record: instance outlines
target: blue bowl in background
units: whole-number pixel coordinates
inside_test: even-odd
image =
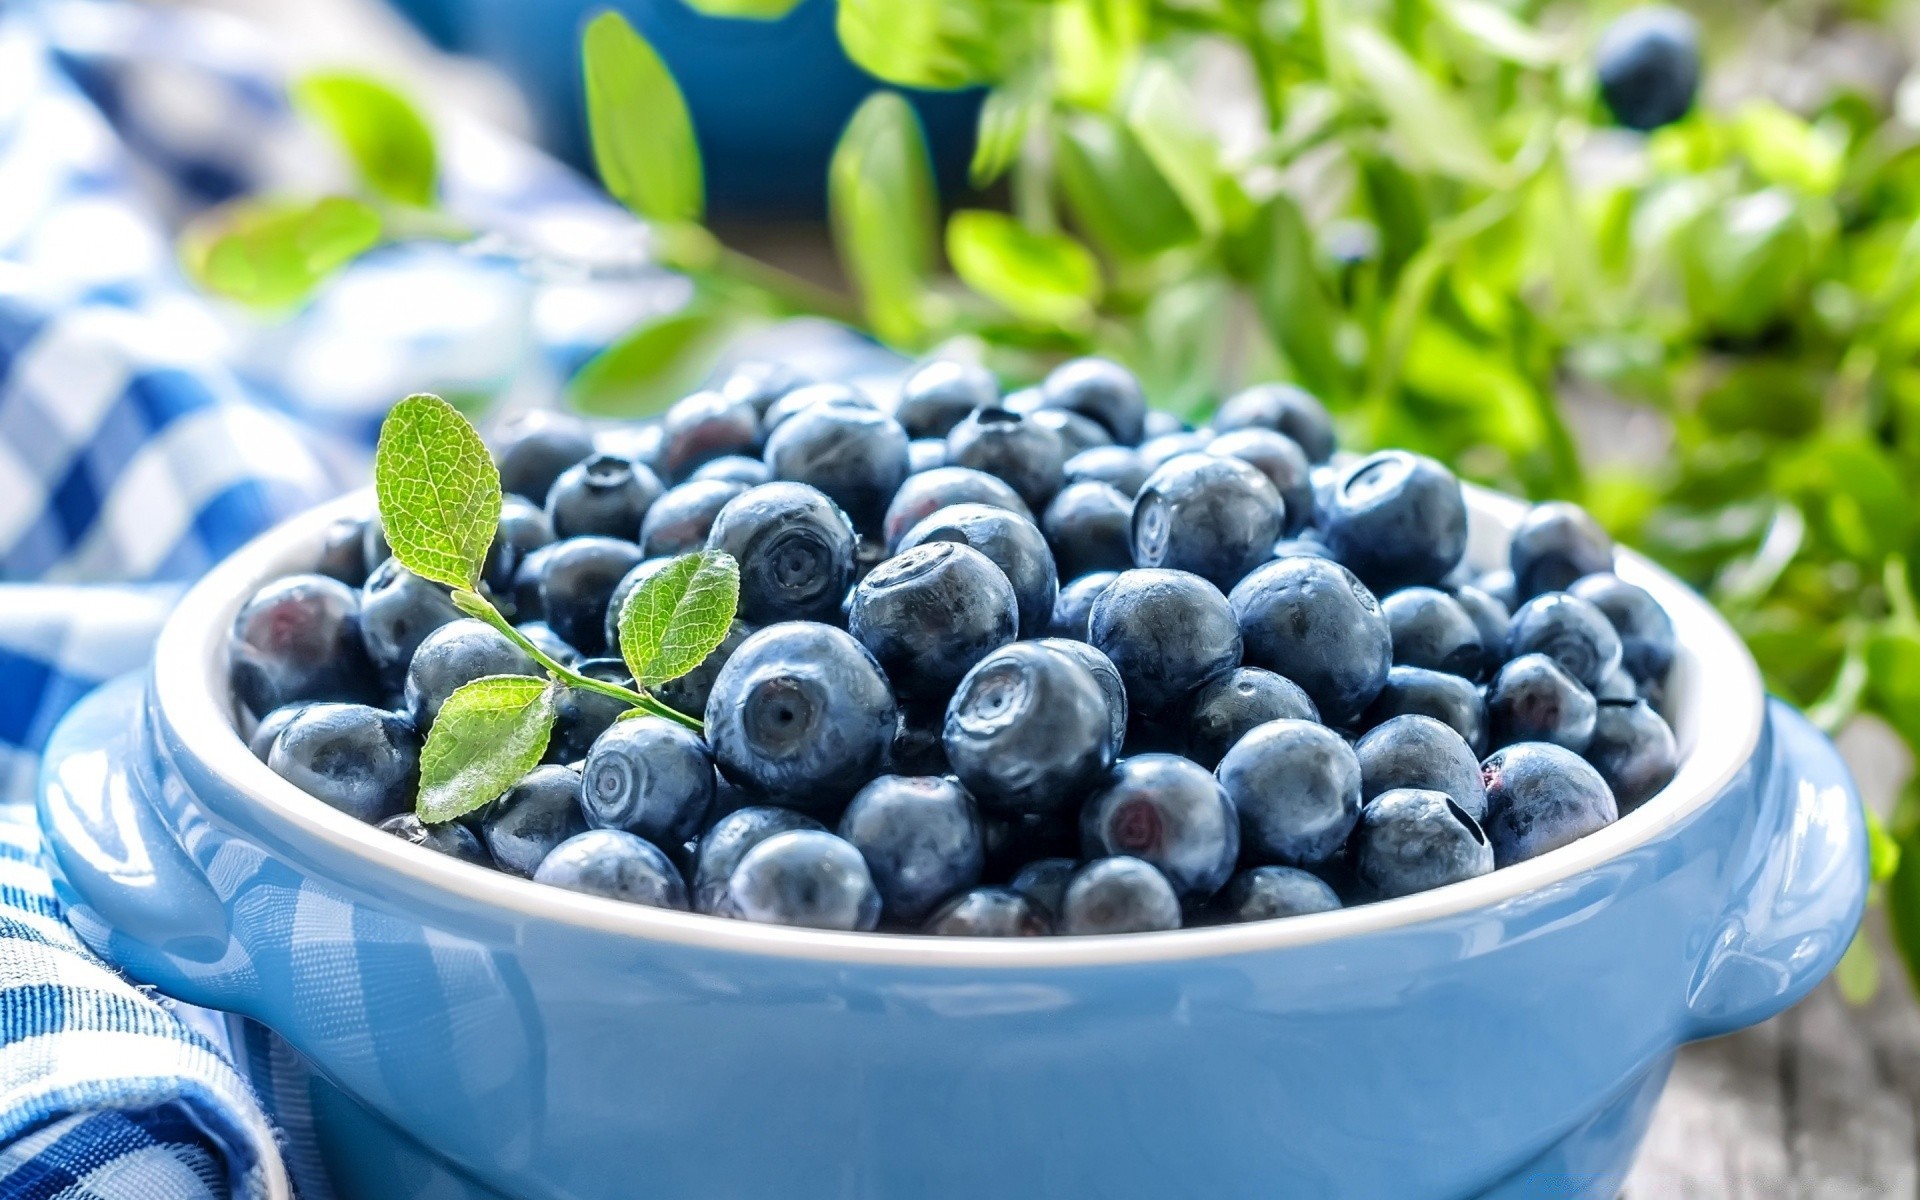
[[[993,940],[834,933],[759,925],[618,903],[491,872],[405,844],[298,791],[249,754],[233,723],[226,638],[239,605],[265,581],[312,565],[333,519],[372,510],[364,492],[271,531],[215,569],[179,604],[161,637],[151,678],[106,687],[71,712],[48,746],[38,795],[55,878],[79,935],[120,970],[175,997],[259,1020],[314,1069],[306,1085],[271,1094],[312,1114],[320,1158],[339,1195],[362,1200],[1022,1200],[1312,1197],[1333,1200],[1613,1200],[1627,1172],[1680,1044],[1764,1021],[1807,993],[1837,962],[1859,923],[1868,884],[1864,815],[1845,768],[1828,739],[1788,706],[1766,699],[1746,648],[1707,603],[1639,556],[1622,551],[1618,572],[1653,592],[1674,619],[1681,649],[1668,695],[1684,758],[1673,784],[1616,824],[1561,849],[1473,880],[1380,904],[1271,922],[1130,936]],[[1472,490],[1474,562],[1493,562],[1524,505]]]
[[[580,81],[578,38],[587,18],[608,7],[624,13],[663,56],[687,97],[705,161],[710,206],[721,215],[813,214],[824,210],[826,164],[839,133],[859,102],[879,84],[845,57],[834,32],[835,0],[805,0],[783,19],[770,22],[707,17],[674,0],[391,0],[442,47],[493,62],[524,91],[543,143],[578,166],[590,166]],[[964,179],[980,94],[911,94],[924,122],[943,187],[956,190]]]

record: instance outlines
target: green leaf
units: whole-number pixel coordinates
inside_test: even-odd
[[[1811,232],[1790,195],[1781,189],[1767,189],[1703,210],[1677,244],[1688,298],[1696,314],[1713,330],[1739,336],[1755,336],[1803,294],[1814,255]]]
[[[897,92],[879,91],[868,97],[851,118],[835,149],[829,169],[829,212],[839,257],[858,290],[866,316],[881,339],[898,346],[913,346],[924,335],[923,305],[935,255],[936,191],[923,130],[911,106]]]
[[[1878,961],[1870,936],[1864,928],[1858,930],[1834,970],[1834,979],[1844,998],[1851,1004],[1862,1005],[1871,1001],[1878,991],[1880,983],[1880,973]]]
[[[1178,196],[1199,231],[1209,235],[1219,230],[1221,222],[1218,192],[1220,170],[1216,145],[1211,134],[1196,120],[1196,102],[1169,63],[1154,60],[1141,68],[1128,92],[1124,120],[1143,151]]]
[[[1349,393],[1348,371],[1338,355],[1335,342],[1339,312],[1318,271],[1313,237],[1297,204],[1284,192],[1269,198],[1241,236],[1231,240],[1226,248],[1235,274],[1252,284],[1254,301],[1269,334],[1288,360],[1301,383],[1324,398],[1336,399]]]
[[[735,614],[739,590],[739,565],[728,553],[704,551],[679,557],[634,587],[625,600],[618,618],[620,651],[639,686],[649,687],[676,679],[700,664],[725,639]]]
[[[968,286],[1019,316],[1037,322],[1061,325],[1080,324],[1089,318],[1102,290],[1098,263],[1085,247],[1065,234],[1035,234],[1004,213],[982,210],[963,210],[950,217],[946,230],[947,254],[957,274]]]
[[[1043,119],[1047,110],[1047,94],[1035,79],[1030,77],[1011,82],[990,92],[982,104],[977,127],[975,148],[969,167],[969,182],[976,189],[985,188],[1005,173],[1018,157],[1022,144],[1036,121]]]
[[[1563,43],[1532,28],[1503,8],[1486,0],[1442,0],[1438,7],[1440,13],[1449,24],[1493,55],[1522,66],[1539,68],[1551,65],[1563,54]]]
[[[644,322],[586,362],[566,385],[569,405],[585,413],[600,416],[641,417],[658,413],[706,377],[724,344],[736,327],[736,316],[715,305],[697,300],[685,308]]]
[[[329,196],[315,201],[242,200],[211,210],[188,227],[180,242],[184,268],[206,290],[261,309],[285,309],[305,301],[322,281],[379,243],[383,232],[380,215],[359,200]]]
[[[1079,225],[1101,248],[1120,258],[1144,258],[1197,240],[1201,231],[1178,191],[1168,182],[1129,126],[1104,113],[1076,112],[1056,123],[1056,162],[1062,191]]]
[[[375,484],[381,522],[393,555],[414,574],[456,588],[473,589],[496,529],[502,500],[498,470],[476,431],[456,409],[435,395],[416,394],[397,403],[383,422],[376,451]]]
[[[1146,32],[1146,5],[1139,0],[1058,0],[1053,4],[1050,47],[1055,89],[1069,102],[1090,109],[1105,109],[1111,104],[1134,67]]]
[[[1920,744],[1920,639],[1910,633],[1889,630],[1877,634],[1868,640],[1866,651],[1869,694],[1876,710],[1887,719],[1910,745]],[[1920,860],[1918,853],[1907,856],[1911,860]]]
[[[1014,37],[1002,0],[839,0],[835,25],[843,50],[856,64],[880,79],[899,86],[932,89],[954,89],[996,81]]]
[[[682,0],[688,7],[710,16],[770,21],[781,19],[797,7],[801,0]]]
[[[1204,273],[1155,290],[1141,317],[1139,345],[1133,358],[1143,387],[1159,407],[1194,419],[1203,416],[1202,407],[1215,397],[1232,327],[1233,290],[1230,281],[1218,273]]]
[[[553,725],[560,684],[526,676],[505,675],[484,677],[457,688],[440,708],[421,754],[419,794],[415,812],[424,823],[442,823],[475,811],[506,792],[543,759]]]
[[[1417,179],[1390,155],[1371,149],[1358,149],[1355,155],[1361,185],[1379,235],[1382,281],[1390,286],[1411,258],[1427,241],[1430,230],[1428,208]]]
[[[672,74],[652,46],[618,13],[607,10],[589,22],[582,39],[583,73],[587,114],[595,165],[608,192],[637,215],[661,222],[697,222],[703,217],[705,196],[702,162],[686,101]]]
[[[434,203],[438,180],[437,154],[432,130],[415,105],[400,93],[372,77],[352,72],[318,72],[300,79],[290,90],[294,105],[328,129],[342,143],[368,190],[398,204],[427,208]]]
[[[1346,25],[1344,46],[1348,58],[1387,117],[1408,161],[1456,178],[1486,184],[1497,184],[1503,172],[1462,100],[1414,62],[1398,44],[1369,26],[1356,23]]]
[[[1735,116],[1732,128],[1735,144],[1756,174],[1769,183],[1789,187],[1810,195],[1829,195],[1838,187],[1845,165],[1846,145],[1843,133],[1825,126],[1813,126],[1769,99],[1756,99],[1744,104]]]
[[[1899,866],[1902,855],[1901,847],[1888,830],[1879,815],[1869,808],[1864,810],[1868,837],[1870,877],[1873,882],[1882,883],[1892,878]]]

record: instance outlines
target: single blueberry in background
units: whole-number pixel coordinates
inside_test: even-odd
[[[1123,679],[1111,659],[1086,641],[1072,638],[1048,637],[1035,640],[1033,644],[1060,652],[1080,664],[1096,680],[1107,703],[1112,743],[1117,750],[1124,741],[1128,724],[1129,706]]]
[[[556,703],[556,718],[543,761],[548,763],[573,764],[583,761],[594,741],[630,708],[625,701],[598,692],[568,687],[562,690]],[[588,678],[632,688],[634,681],[625,663],[617,658],[581,659],[573,664],[575,670]]]
[[[639,526],[638,539],[643,554],[648,558],[669,558],[697,551],[706,545],[712,527],[723,507],[755,485],[723,480],[693,479],[669,489],[652,505]]]
[[[242,607],[235,618],[229,644],[231,685],[241,702],[253,714],[265,714],[290,702],[315,700],[346,701],[371,699],[377,692],[373,669],[362,640],[361,599],[350,586],[325,575],[293,575],[264,584]]]
[[[1616,801],[1601,774],[1572,751],[1549,743],[1529,742],[1498,749],[1481,765],[1489,802],[1485,828],[1492,845],[1495,866],[1505,867],[1566,845],[1614,822],[1618,816]]]
[[[1068,457],[1063,468],[1063,482],[1067,485],[1083,482],[1096,482],[1108,484],[1129,498],[1135,496],[1149,473],[1148,467],[1135,448],[1121,446],[1105,446],[1086,450]]]
[[[594,535],[634,541],[648,509],[664,490],[660,480],[646,467],[612,455],[597,454],[563,472],[548,494],[545,513],[557,539]]]
[[[708,461],[691,473],[686,482],[709,481],[736,483],[746,487],[757,486],[771,481],[771,474],[762,458],[740,455],[726,455]]]
[[[1534,505],[1515,528],[1509,540],[1509,565],[1512,577],[1512,596],[1501,596],[1498,582],[1482,577],[1481,589],[1500,597],[1512,608],[1542,593],[1566,589],[1583,576],[1612,570],[1614,553],[1613,540],[1585,510],[1569,502],[1555,501]]]
[[[1630,702],[1640,699],[1639,686],[1623,666],[1613,669],[1591,692],[1597,702]]]
[[[675,483],[686,479],[705,464],[726,456],[758,456],[761,440],[760,416],[752,402],[714,391],[701,391],[683,398],[670,406],[661,420],[662,443],[657,463],[662,477]]]
[[[623,829],[658,845],[677,845],[695,834],[712,801],[714,790],[714,762],[701,736],[675,722],[654,715],[616,721],[592,745],[581,774],[581,808],[592,827]]]
[[[1211,771],[1225,754],[1256,726],[1278,719],[1318,721],[1318,711],[1304,691],[1284,677],[1257,667],[1241,667],[1211,679],[1196,692],[1188,730],[1187,756]]]
[[[268,766],[283,779],[325,803],[364,822],[375,823],[412,808],[416,793],[421,738],[403,715],[359,704],[317,703],[308,706],[284,726],[268,754]]]
[[[979,470],[1007,482],[1033,512],[1041,511],[1061,486],[1066,452],[1060,436],[1029,417],[995,405],[977,410],[953,428],[946,440],[946,461],[949,465]]]
[[[511,609],[511,617],[515,622],[545,621],[539,585],[545,573],[546,563],[558,549],[559,543],[551,542],[526,553],[515,570],[511,590],[501,597],[503,610]]]
[[[1125,570],[1133,566],[1132,538],[1133,502],[1110,485],[1091,481],[1068,485],[1060,491],[1046,509],[1040,523],[1062,578],[1071,579],[1095,572]]]
[[[652,471],[657,479],[660,473],[658,465],[665,437],[660,423],[656,418],[637,422],[623,423],[600,428],[595,432],[594,443],[596,453],[620,458]]]
[[[489,440],[503,492],[521,496],[537,505],[543,505],[555,480],[569,468],[591,456],[595,450],[592,434],[585,422],[569,414],[540,410],[524,413],[498,428]]]
[[[1362,772],[1353,748],[1334,731],[1311,721],[1279,719],[1254,728],[1224,755],[1215,773],[1240,817],[1242,854],[1247,861],[1319,869],[1334,861],[1344,847],[1362,808]]]
[[[1302,449],[1313,464],[1325,463],[1337,447],[1331,418],[1319,400],[1296,386],[1283,383],[1267,383],[1250,387],[1223,402],[1212,419],[1213,430],[1222,434],[1245,428],[1269,429],[1288,436]]]
[[[1499,599],[1475,586],[1468,584],[1454,587],[1450,593],[1453,600],[1464,610],[1479,632],[1481,642],[1486,651],[1487,660],[1484,665],[1488,670],[1497,665],[1496,659],[1502,656],[1509,635],[1511,612]]]
[[[786,362],[758,360],[741,363],[733,368],[718,388],[728,398],[749,404],[756,413],[763,415],[780,398],[812,381],[796,367]]]
[[[1467,538],[1467,509],[1459,482],[1447,468],[1433,459],[1399,450],[1385,450],[1358,461],[1343,473],[1315,518],[1332,555],[1376,591],[1439,583],[1461,561]]]
[[[1511,659],[1536,652],[1551,657],[1589,689],[1599,686],[1623,661],[1622,643],[1610,620],[1596,606],[1567,592],[1546,592],[1528,601],[1512,616],[1505,656]]]
[[[542,559],[542,575],[539,585],[542,613],[555,634],[589,658],[607,652],[606,621],[613,592],[625,576],[644,559],[638,546],[633,542],[605,536],[587,536],[561,540]]]
[[[821,831],[799,830],[778,833],[759,842],[742,857],[729,878],[726,913],[754,921],[830,930],[871,931],[878,923],[882,903],[866,864],[857,849],[843,839]]]
[[[574,836],[556,846],[534,871],[534,881],[617,900],[663,908],[684,910],[688,905],[684,880],[668,856],[653,844],[633,834],[613,829],[592,829]]]
[[[947,708],[943,740],[953,772],[988,811],[1003,814],[1047,814],[1066,810],[1078,802],[1112,762],[1116,749],[1110,707],[1098,681],[1078,660],[1059,650],[1028,641],[1002,647],[982,659],[957,687]]]
[[[961,542],[982,553],[999,568],[1013,586],[1018,604],[1021,637],[1037,636],[1045,630],[1051,618],[1058,585],[1055,563],[1042,533],[1032,521],[1006,509],[979,503],[963,503],[940,509],[911,528],[897,548],[901,551],[933,541]]]
[[[358,589],[378,559],[370,561],[366,551],[366,526],[377,519],[342,517],[330,523],[323,536],[320,553],[314,568],[314,572],[337,580],[351,588]]]
[[[999,385],[992,372],[976,364],[938,359],[919,364],[903,381],[893,414],[912,439],[943,438],[975,409],[995,405],[999,400]]]
[[[1265,865],[1251,868],[1234,875],[1207,907],[1208,918],[1221,923],[1242,923],[1282,918],[1336,910],[1343,906],[1333,888],[1311,873],[1292,867]]]
[[[781,425],[798,413],[826,407],[859,409],[878,412],[878,408],[870,397],[848,385],[836,382],[817,382],[803,385],[790,390],[775,401],[762,413],[762,434],[769,436]]]
[[[1490,657],[1479,626],[1455,598],[1431,587],[1418,586],[1398,589],[1379,600],[1391,634],[1394,664],[1427,668],[1475,679],[1481,676]]]
[[[1033,423],[1056,434],[1060,442],[1063,460],[1068,459],[1086,450],[1114,445],[1112,437],[1099,423],[1078,413],[1057,409],[1040,408],[1028,414]]]
[[[1170,459],[1151,473],[1135,498],[1132,516],[1132,548],[1134,565],[1189,571],[1226,590],[1268,557],[1283,528],[1283,501],[1266,476],[1244,459],[1192,453]]]
[[[983,833],[973,800],[958,782],[944,778],[882,775],[857,792],[839,822],[838,834],[862,854],[882,902],[882,916],[891,923],[918,924],[941,903],[980,882],[984,859]]]
[[[887,505],[908,473],[907,434],[893,418],[873,410],[828,403],[800,411],[769,433],[764,457],[775,479],[804,483],[818,489],[843,510],[859,531],[878,533]]]
[[[1047,857],[1033,860],[1021,867],[1008,884],[1009,889],[1024,896],[1051,918],[1061,910],[1066,889],[1080,865],[1077,859],[1072,857]]]
[[[1234,804],[1219,781],[1203,767],[1177,755],[1145,754],[1122,760],[1086,802],[1081,819],[1083,857],[1132,856],[1155,866],[1184,901],[1202,902],[1218,890],[1232,873],[1240,848],[1240,823]]]
[[[261,761],[266,762],[281,731],[312,702],[301,701],[283,705],[274,709],[259,721],[248,740],[249,751]]]
[[[1614,794],[1620,816],[1635,810],[1671,782],[1678,768],[1678,751],[1673,732],[1661,716],[1643,701],[1600,704],[1592,738],[1584,754]]]
[[[1366,897],[1384,899],[1405,896],[1482,875],[1494,869],[1496,859],[1487,834],[1473,817],[1441,791],[1406,788],[1385,792],[1366,805],[1352,835],[1351,860],[1355,880]]]
[[[1691,109],[1700,78],[1699,26],[1688,13],[1662,5],[1649,5],[1627,11],[1609,24],[1595,48],[1595,66],[1601,97],[1619,124],[1636,131],[1650,131],[1679,120]]]
[[[1234,588],[1228,599],[1244,639],[1247,663],[1277,672],[1296,683],[1312,698],[1324,721],[1342,725],[1352,723],[1380,693],[1392,664],[1392,634],[1376,598],[1353,573],[1338,563],[1305,555],[1272,561],[1252,572]]]
[[[1052,615],[1046,631],[1052,637],[1085,641],[1089,636],[1089,620],[1093,603],[1118,576],[1119,571],[1104,571],[1083,575],[1062,586],[1057,593]]]
[[[404,812],[378,822],[378,829],[410,843],[461,861],[481,866],[493,865],[489,853],[476,835],[465,825],[455,821],[429,825],[412,812]]]
[[[515,584],[522,566],[531,554],[555,540],[553,528],[543,509],[518,496],[506,494],[503,498],[498,524],[482,567],[481,582],[489,597],[512,619],[530,619],[518,613]]]
[[[1018,606],[1011,582],[986,556],[962,543],[935,541],[913,547],[882,563],[854,588],[848,612],[848,631],[871,652],[901,698],[945,698],[981,657],[1014,639],[1018,629]]]
[[[543,860],[559,844],[589,828],[581,807],[581,775],[567,766],[549,764],[536,767],[511,788],[480,811],[480,831],[495,864],[503,871],[530,878]]]
[[[442,706],[457,688],[488,675],[538,675],[541,669],[521,647],[487,623],[474,618],[463,618],[439,627],[424,639],[416,651],[407,670],[404,691],[405,711],[423,737],[429,732]]]
[[[1364,714],[1361,723],[1367,729],[1398,716],[1413,714],[1431,717],[1449,726],[1463,738],[1476,755],[1484,755],[1488,748],[1487,722],[1481,689],[1462,677],[1420,668],[1396,666],[1389,672],[1386,684]]]
[[[766,627],[749,636],[724,666],[714,684],[705,713],[706,735],[716,762],[731,780],[781,804],[812,812],[832,812],[880,770],[899,723],[896,702],[886,678],[869,653],[845,631],[815,623],[787,622]]]
[[[1510,569],[1501,567],[1478,574],[1473,583],[1474,587],[1499,603],[1509,615],[1516,604],[1517,589],[1513,573]]]
[[[1192,428],[1191,424],[1175,414],[1162,410],[1148,409],[1143,425],[1143,441],[1149,439],[1174,433],[1185,432]]]
[[[797,830],[826,831],[819,822],[794,810],[770,806],[751,806],[738,809],[718,819],[698,841],[693,868],[692,902],[696,911],[712,915],[726,915],[727,888],[734,870],[746,853],[763,841],[777,834]]]
[[[1078,413],[1099,423],[1119,445],[1139,445],[1145,435],[1145,422],[1148,416],[1146,399],[1137,379],[1126,369],[1106,359],[1089,357],[1072,360],[1057,367],[1047,376],[1040,389],[1039,403],[1042,407]]]
[[[1304,556],[1332,561],[1332,555],[1323,542],[1316,538],[1304,536],[1308,531],[1303,531],[1303,537],[1284,538],[1274,544],[1271,556],[1276,559]]]
[[[1089,639],[1119,670],[1130,706],[1139,712],[1163,713],[1183,705],[1202,683],[1241,664],[1242,636],[1227,600],[1214,585],[1197,575],[1171,570],[1135,570],[1124,572],[1095,600],[1090,614]]]
[[[1489,685],[1486,694],[1486,710],[1492,745],[1503,746],[1521,742],[1551,742],[1577,753],[1583,753],[1591,740],[1596,717],[1596,703],[1590,692],[1554,659],[1538,654],[1525,654],[1504,665]]]
[[[1388,720],[1366,733],[1353,747],[1361,772],[1363,801],[1370,801],[1386,791],[1411,788],[1442,792],[1477,821],[1486,815],[1486,796],[1477,755],[1455,729],[1431,717],[1405,714]]]
[[[1266,476],[1283,502],[1282,535],[1291,536],[1310,524],[1314,509],[1314,496],[1311,478],[1311,466],[1305,453],[1293,439],[1271,429],[1248,427],[1221,434],[1208,445],[1208,453],[1218,456],[1232,457],[1248,462]]]
[[[373,571],[360,595],[360,631],[365,651],[384,684],[398,690],[417,647],[434,630],[464,616],[454,605],[447,588],[407,571],[394,559],[389,558]]]
[[[1168,434],[1153,438],[1142,444],[1137,451],[1140,460],[1150,476],[1153,471],[1175,458],[1187,454],[1206,454],[1215,436],[1209,428]]]
[[[954,505],[979,503],[1006,509],[1031,520],[1031,510],[1008,483],[986,472],[963,466],[944,465],[909,477],[892,497],[883,520],[882,538],[890,551],[897,551],[902,541],[913,527],[939,510]]]
[[[929,471],[944,465],[946,461],[945,438],[917,438],[909,441],[909,476]]]
[[[1171,930],[1181,928],[1181,905],[1172,885],[1156,868],[1140,859],[1125,856],[1100,859],[1087,864],[1076,873],[1064,893],[1056,923],[1057,932],[1068,935],[1120,934]]]
[[[755,626],[790,620],[834,620],[854,574],[855,533],[846,516],[820,491],[804,484],[776,482],[749,489],[723,507],[713,524],[707,543],[709,549],[723,551],[735,558],[740,567],[739,618]]]
[[[955,896],[926,921],[923,932],[940,936],[1006,937],[1042,936],[1051,932],[1048,914],[1019,892],[1008,888],[985,887],[972,889]]]
[[[1593,605],[1606,616],[1618,635],[1622,646],[1622,666],[1636,682],[1664,679],[1673,664],[1676,650],[1676,637],[1670,616],[1645,589],[1604,572],[1581,577],[1568,588],[1570,594]]]

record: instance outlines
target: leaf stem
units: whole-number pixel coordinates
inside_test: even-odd
[[[857,306],[846,296],[733,249],[722,246],[717,250],[712,269],[719,275],[761,291],[795,314],[823,316],[864,331],[866,327],[865,320]]]

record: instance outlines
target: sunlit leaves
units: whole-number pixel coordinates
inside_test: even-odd
[[[676,81],[653,47],[617,12],[602,12],[587,25],[581,45],[587,119],[595,164],[608,192],[638,215],[661,222],[698,221],[704,213],[704,175],[688,107]]]
[[[882,91],[872,94],[854,114],[835,148],[829,171],[829,211],[839,255],[858,291],[868,320],[883,339],[900,346],[915,346],[924,332],[923,304],[935,257],[937,212],[935,187],[923,130],[910,105],[897,93]]]

